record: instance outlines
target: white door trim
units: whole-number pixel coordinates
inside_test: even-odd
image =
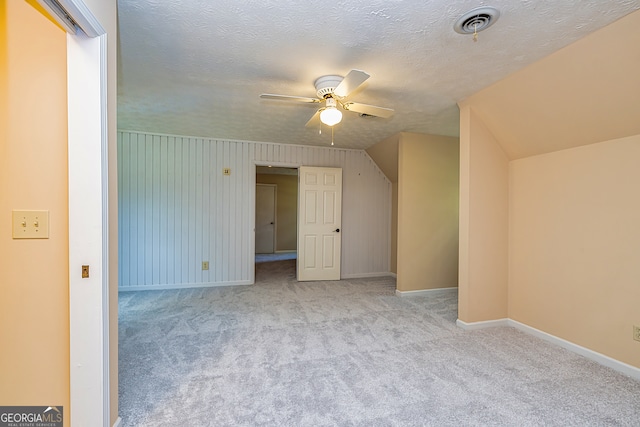
[[[69,215],[69,298],[70,324],[70,414],[71,425],[110,425],[109,318],[109,230],[108,203],[108,163],[107,70],[108,64],[106,31],[82,0],[58,0],[58,2],[82,29],[75,34],[69,31],[67,38],[68,167]],[[90,278],[81,278],[81,265],[90,265]]]
[[[254,160],[251,165],[250,172],[249,187],[250,201],[249,206],[251,210],[249,214],[251,219],[253,218],[252,222],[253,226],[250,235],[252,237],[249,245],[250,250],[247,256],[250,257],[249,265],[255,265],[255,235],[256,225],[255,221],[256,191],[256,176],[257,166],[267,166],[291,168],[299,169],[302,164],[281,162],[270,162],[258,160]],[[250,283],[255,285],[255,268],[251,269]]]

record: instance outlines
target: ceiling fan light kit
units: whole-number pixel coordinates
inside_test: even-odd
[[[319,109],[307,123],[306,127],[316,127],[321,123],[331,127],[341,122],[342,118],[342,113],[341,109],[369,116],[385,118],[389,118],[395,113],[393,109],[386,108],[352,102],[347,100],[350,94],[364,83],[371,76],[365,72],[360,70],[352,70],[344,77],[337,75],[328,75],[322,76],[315,80],[314,84],[316,91],[317,98],[270,94],[260,94],[261,98],[296,102],[301,103],[325,103],[324,107]]]
[[[321,122],[328,126],[333,126],[339,123],[342,119],[342,114],[336,107],[337,104],[335,99],[329,96],[326,100],[326,108],[320,112],[320,118]]]

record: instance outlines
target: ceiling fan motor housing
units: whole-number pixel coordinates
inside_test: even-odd
[[[318,98],[326,98],[329,96],[333,96],[335,89],[342,81],[344,77],[337,75],[327,75],[318,78],[315,82],[314,85],[316,89]]]

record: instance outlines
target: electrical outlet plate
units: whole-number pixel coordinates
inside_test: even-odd
[[[634,325],[633,328],[633,336],[634,340],[639,341],[640,341],[640,326]]]
[[[202,264],[202,270],[209,270],[209,262],[207,261],[203,261]]]

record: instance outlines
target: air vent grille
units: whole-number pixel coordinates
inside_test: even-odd
[[[499,11],[492,7],[479,7],[469,11],[460,17],[456,22],[454,26],[455,31],[461,34],[473,34],[484,30],[494,24],[500,15]]]

